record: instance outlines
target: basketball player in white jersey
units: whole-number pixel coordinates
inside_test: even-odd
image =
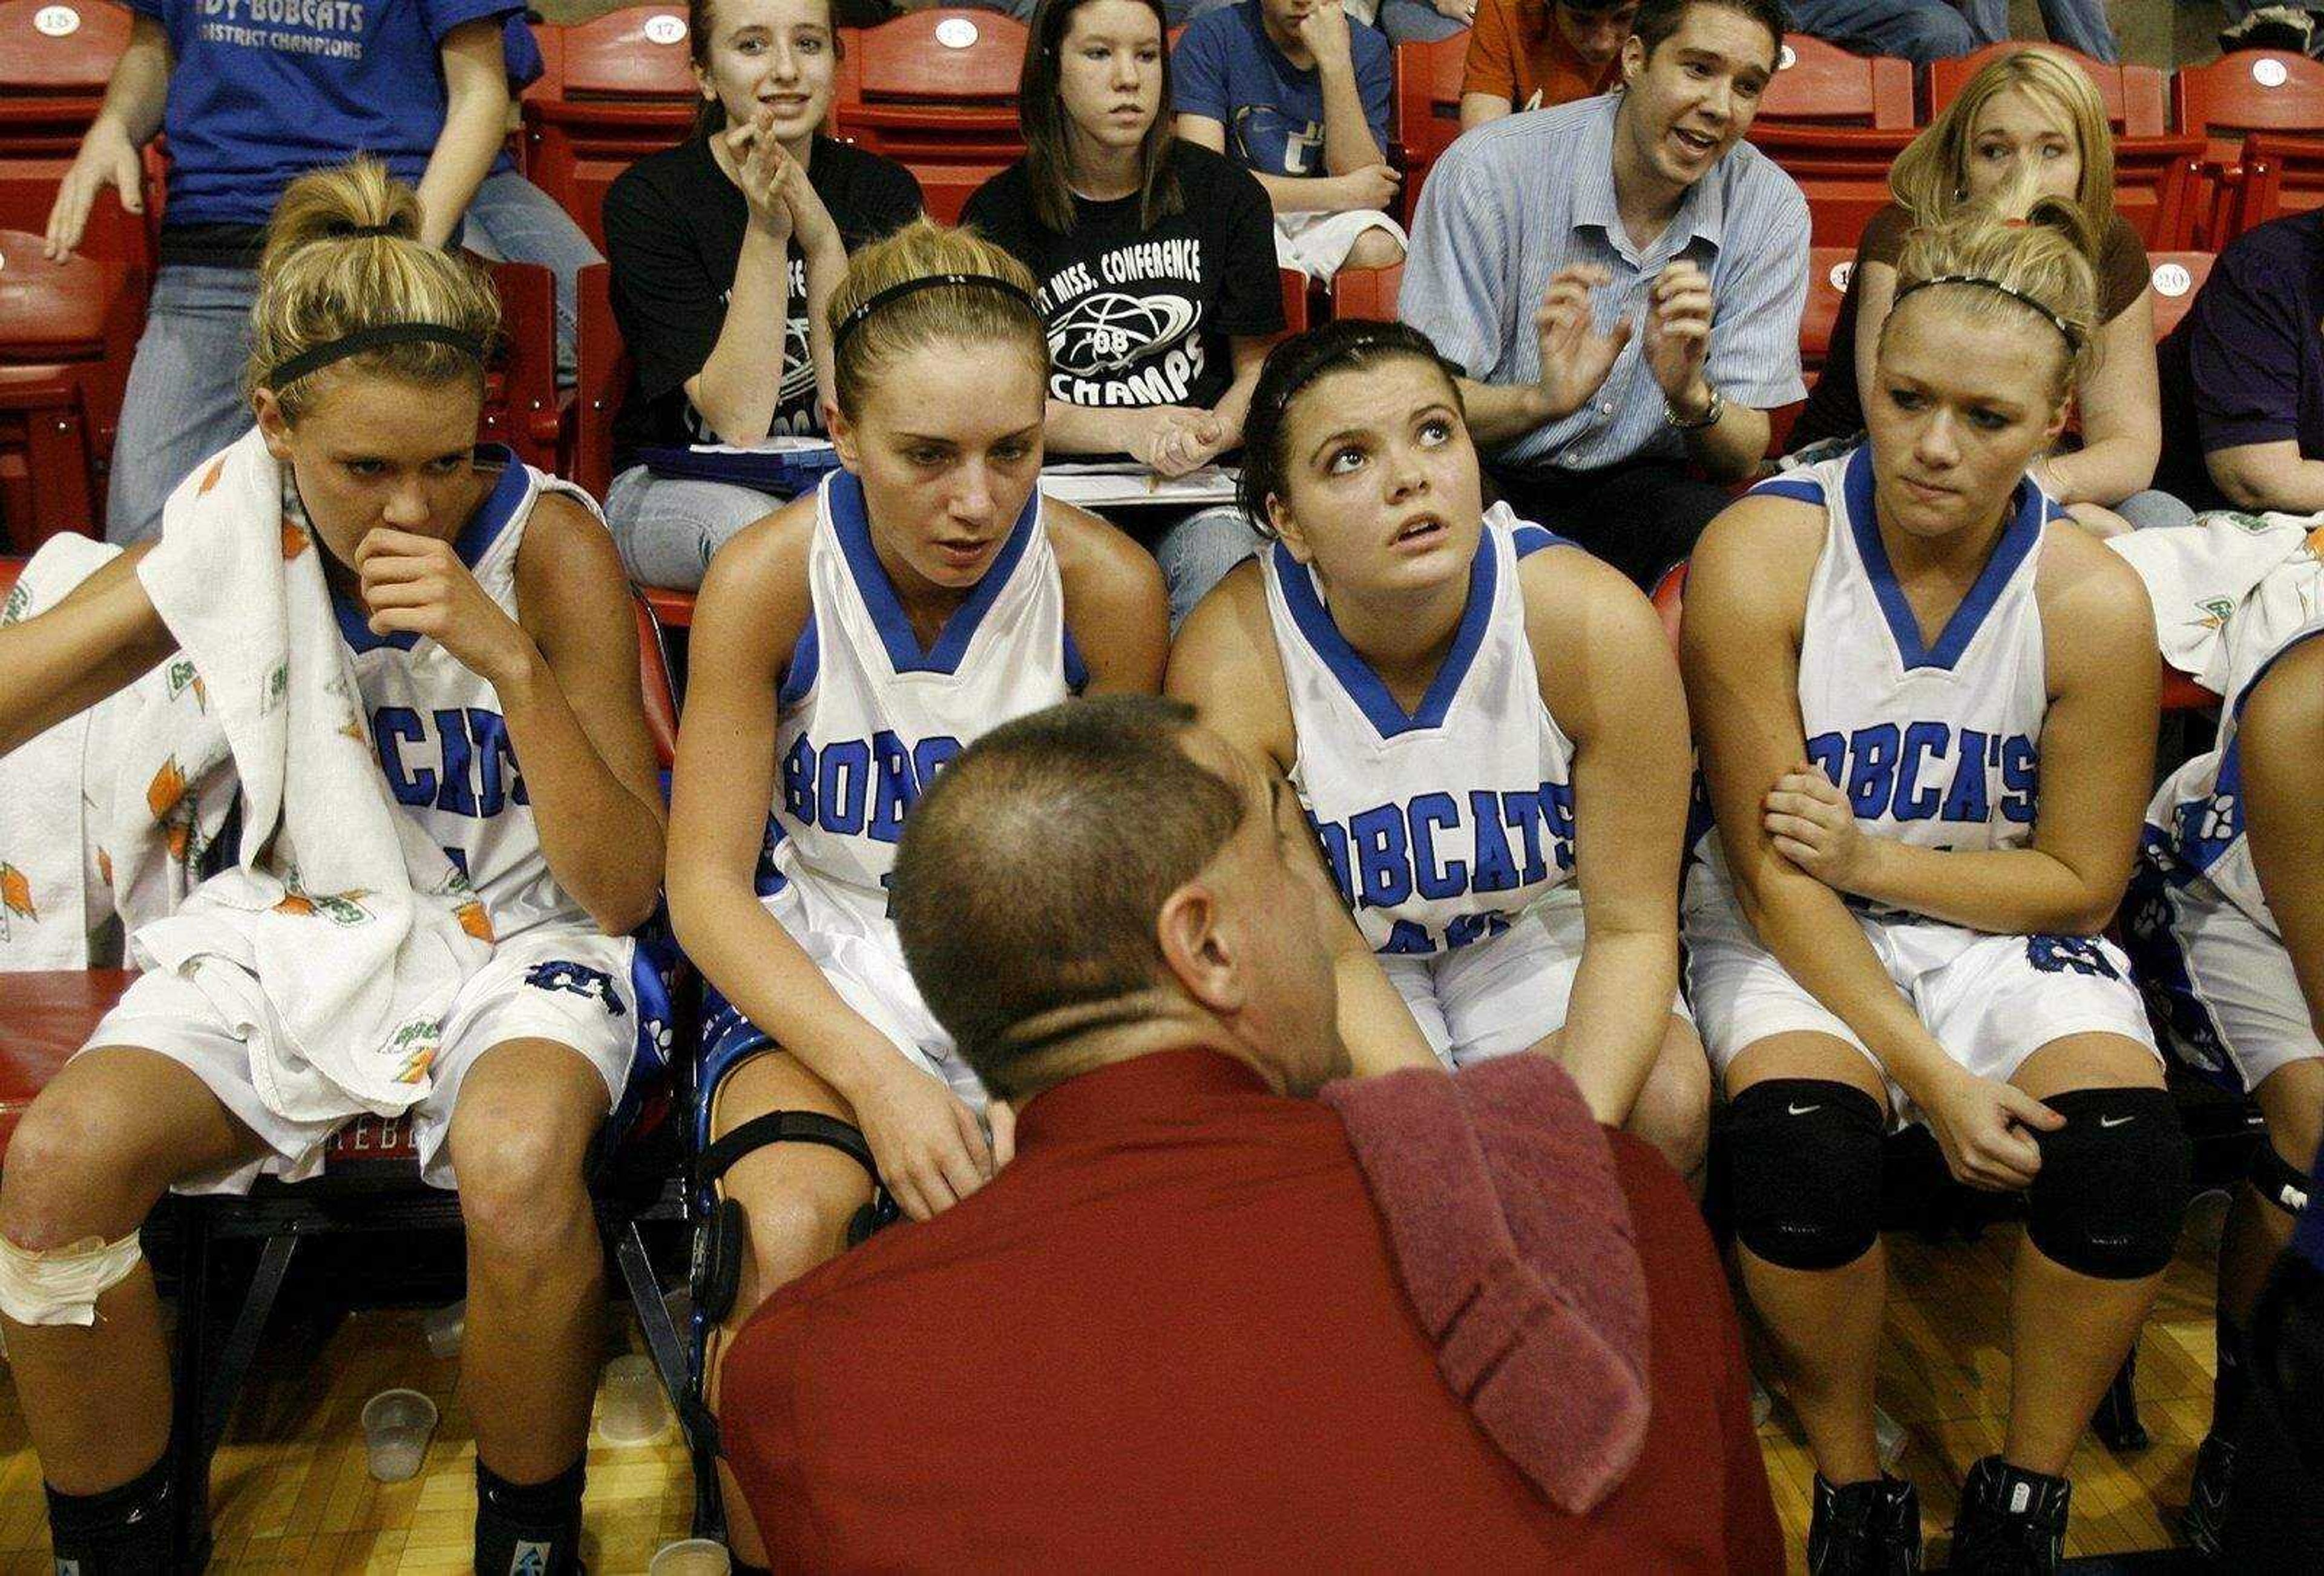
[[[880,1182],[906,1216],[926,1219],[973,1192],[1010,1156],[1010,1118],[985,1097],[914,989],[887,912],[886,886],[904,816],[942,764],[988,728],[1079,693],[1156,692],[1167,652],[1167,605],[1159,571],[1131,540],[1093,516],[1039,496],[1047,342],[1023,265],[974,234],[919,222],[855,253],[833,304],[836,403],[825,415],[845,469],[733,539],[711,566],[692,632],[691,680],[676,775],[669,896],[682,942],[731,1009],[715,1017],[700,1082],[707,1105],[697,1180],[722,1196],[697,1280],[697,1312],[734,1330],[770,1291],[841,1251]],[[729,1486],[736,1554],[747,1563],[760,1548]]]
[[[1809,1562],[1818,1571],[1911,1570],[1919,1558],[1919,1510],[1910,1484],[1883,1475],[1875,1447],[1872,1393],[1886,1280],[1877,1233],[1883,1134],[1900,1120],[1926,1123],[1954,1176],[1978,1188],[2027,1190],[2029,1225],[2014,1267],[2011,1406],[2002,1450],[1974,1463],[1964,1486],[1952,1555],[1966,1569],[2048,1570],[2061,1557],[2070,1449],[2134,1339],[2175,1244],[2187,1171],[2183,1141],[2126,960],[2099,935],[2125,890],[2150,778],[2159,686],[2150,610],[2137,576],[2052,507],[2024,471],[2061,431],[2092,329],[2093,287],[2078,212],[2047,201],[2015,226],[1979,213],[1911,239],[1867,401],[1868,444],[1764,484],[1720,517],[1692,560],[1682,656],[1716,832],[1701,842],[1683,893],[1692,1001],[1730,1105],[1731,1203],[1745,1284],[1779,1352],[1818,1466]]]
[[[626,585],[608,533],[585,497],[507,457],[473,449],[497,303],[488,279],[418,237],[419,203],[373,162],[304,176],[278,207],[262,271],[252,376],[259,429],[281,474],[281,512],[320,548],[389,793],[471,877],[494,953],[454,999],[413,1127],[428,1180],[458,1187],[469,1264],[462,1389],[478,1442],[477,1570],[576,1571],[586,1436],[603,1332],[603,1259],[585,1176],[585,1153],[623,1095],[644,1026],[668,1018],[661,990],[622,934],[650,917],[660,877],[662,821]],[[258,1098],[248,1048],[208,995],[178,973],[155,971],[140,979],[23,1119],[0,1186],[0,1309],[28,1431],[42,1462],[59,1566],[89,1573],[168,1569],[171,1379],[152,1279],[134,1253],[137,1227],[162,1190],[244,1191],[259,1174],[310,1175],[338,1120],[290,1121]],[[10,747],[143,674],[177,647],[135,572],[150,544],[129,548],[56,609],[0,635],[0,747]]]
[[[1654,610],[1620,575],[1499,505],[1487,512],[1456,382],[1425,336],[1406,326],[1347,320],[1289,339],[1268,355],[1247,421],[1245,504],[1276,539],[1264,557],[1236,568],[1189,618],[1174,648],[1169,689],[1198,705],[1206,724],[1275,763],[1298,793],[1366,948],[1342,964],[1342,1017],[1354,1026],[1382,1016],[1370,983],[1383,968],[1434,1052],[1449,1066],[1536,1048],[1562,1059],[1602,1121],[1640,1131],[1692,1176],[1702,1158],[1710,1092],[1703,1052],[1677,1001],[1676,891],[1690,780],[1685,706],[1676,667]]]
[[[2189,1067],[2256,1101],[2266,1125],[2246,1185],[2236,1190],[2221,1242],[2218,1301],[2218,1364],[2211,1428],[2200,1450],[2182,1528],[2198,1549],[2218,1558],[2238,1418],[2248,1382],[2246,1334],[2264,1282],[2310,1203],[2310,1172],[2324,1127],[2324,816],[2316,769],[2324,759],[2324,534],[2264,578],[2227,617],[2228,689],[2215,746],[2166,779],[2147,811],[2144,854],[2124,916],[2131,953],[2166,1026],[2165,1046]]]

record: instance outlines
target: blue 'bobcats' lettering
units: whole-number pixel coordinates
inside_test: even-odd
[[[908,748],[893,731],[881,730],[869,739],[833,740],[818,750],[804,734],[796,740],[780,762],[780,788],[784,812],[795,821],[842,835],[862,835],[890,845],[899,840],[905,817],[937,771],[964,749],[960,740],[945,734],[924,739]]]
[[[387,706],[374,711],[374,733],[383,772],[399,804],[476,818],[491,818],[511,805],[529,806],[529,797],[502,714],[480,708],[439,708],[425,714],[406,706]]]
[[[1338,822],[1310,818],[1341,893],[1351,908],[1396,909],[1416,898],[1429,903],[1533,886],[1573,869],[1575,819],[1571,786],[1552,781],[1531,790],[1471,789],[1462,799],[1442,790],[1370,806]],[[1462,946],[1508,928],[1506,915],[1488,910],[1452,920],[1440,931],[1408,918],[1398,918],[1382,953],[1429,953]]]
[[[2050,934],[2038,934],[2027,936],[2026,952],[2029,963],[2040,972],[2070,972],[2116,981],[2121,977],[2095,938]]]
[[[626,1016],[626,1009],[613,990],[612,980],[606,972],[568,961],[556,960],[535,964],[525,973],[524,984],[543,991],[561,991],[597,999],[612,1017]]]
[[[1807,741],[1807,755],[1847,797],[1858,819],[1984,824],[1995,817],[2023,825],[2034,821],[2038,793],[2038,748],[2029,736],[1992,734],[1937,721],[1915,720],[1902,725],[1886,722],[1849,732],[1830,731]]]

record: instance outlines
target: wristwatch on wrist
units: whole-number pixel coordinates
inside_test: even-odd
[[[1684,419],[1665,401],[1665,419],[1669,426],[1682,431],[1695,431],[1707,429],[1716,424],[1723,414],[1725,401],[1723,394],[1714,387],[1711,391],[1710,401],[1702,415],[1693,419]]]

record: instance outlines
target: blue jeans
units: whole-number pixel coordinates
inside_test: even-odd
[[[550,269],[555,278],[559,382],[570,382],[577,316],[576,279],[581,268],[604,261],[579,226],[547,193],[511,169],[487,175],[469,205],[460,238],[464,245],[491,259],[543,264]]]
[[[248,320],[259,281],[255,270],[171,264],[159,270],[126,383],[108,484],[106,539],[124,545],[159,535],[162,505],[176,484],[204,459],[239,438],[253,422],[240,383],[251,351]],[[500,256],[549,265],[558,275],[560,364],[569,361],[578,268],[600,259],[583,234],[545,193],[512,171],[487,176],[471,206],[463,237],[472,245],[487,237]]]
[[[1377,24],[1393,43],[1439,41],[1468,30],[1467,24],[1441,14],[1427,0],[1382,0],[1378,9]]]
[[[2108,63],[2119,63],[2119,49],[2103,0],[2040,0],[2040,12],[2050,40]],[[2006,40],[2010,35],[2009,0],[1958,0],[1979,46]]]
[[[1967,20],[1944,0],[1790,0],[1787,10],[1794,30],[1853,50],[1898,57],[1920,63],[1967,54],[1979,42]],[[2000,5],[2003,11],[2003,32],[2006,32],[2006,0],[1970,0]]]
[[[2192,509],[2172,494],[2150,487],[2135,493],[2112,506],[2114,511],[2137,530],[2174,528],[2191,524],[2195,517]]]
[[[657,476],[643,465],[633,465],[614,477],[604,502],[607,520],[628,575],[636,583],[659,588],[697,590],[716,549],[745,527],[779,508],[783,500],[738,484]]]
[[[1197,510],[1164,526],[1152,548],[1165,577],[1168,598],[1170,628],[1174,635],[1194,607],[1231,568],[1260,549],[1266,540],[1237,505],[1216,505]]]

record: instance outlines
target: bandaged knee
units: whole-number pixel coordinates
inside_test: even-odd
[[[56,1249],[28,1250],[0,1236],[0,1313],[21,1325],[94,1325],[97,1304],[103,1294],[129,1276],[142,1258],[141,1238],[134,1230],[110,1244],[93,1235]]]
[[[2028,1192],[2028,1236],[2043,1255],[2070,1271],[2101,1279],[2134,1279],[2161,1272],[2175,1250],[2186,1203],[2190,1163],[2185,1137],[2171,1096],[2158,1088],[2115,1087],[2080,1090],[2047,1097],[2044,1103],[2068,1120],[2062,1129],[2035,1134],[2043,1162]]]

